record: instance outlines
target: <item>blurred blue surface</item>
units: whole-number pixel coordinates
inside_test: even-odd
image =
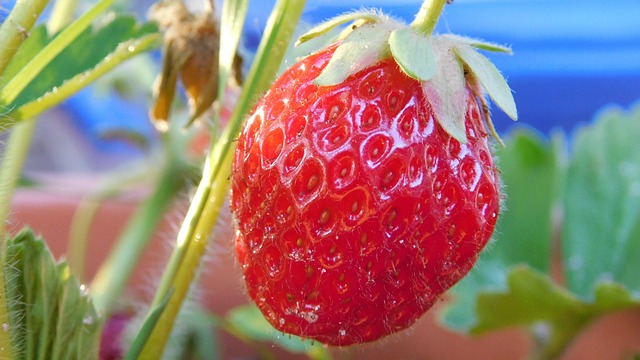
[[[520,122],[546,133],[555,127],[571,131],[578,123],[590,121],[597,111],[610,104],[628,107],[640,98],[640,0],[562,0],[458,0],[446,7],[435,32],[453,33],[511,45],[515,55],[487,54],[506,76],[514,92],[520,116]],[[102,151],[126,151],[127,145],[102,139],[103,134],[125,130],[153,139],[153,130],[147,117],[147,104],[133,104],[117,97],[108,98],[94,98],[91,90],[86,90],[66,103],[65,108],[75,116],[77,124]],[[379,0],[375,1],[335,0],[309,0],[302,19],[307,24],[317,23],[341,13],[365,7],[376,7],[393,16],[410,23],[422,0]],[[245,28],[244,46],[251,51],[256,49],[274,0],[251,1]],[[495,123],[499,131],[506,131],[515,124],[497,109],[493,113]],[[5,9],[12,3],[2,5]],[[4,13],[0,10],[0,20]]]

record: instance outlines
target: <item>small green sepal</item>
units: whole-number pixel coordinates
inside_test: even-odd
[[[511,55],[513,50],[510,47],[478,39],[451,34],[444,34],[440,36],[449,40],[453,43],[471,46],[483,50],[493,52],[503,53]]]
[[[417,80],[426,81],[432,78],[436,71],[437,66],[431,36],[426,36],[409,27],[403,27],[392,32],[389,38],[389,44],[391,53],[394,58],[403,71],[409,76]]]
[[[437,68],[433,77],[428,81],[422,83],[423,90],[432,108],[435,117],[444,130],[461,143],[466,143],[466,139],[465,116],[467,107],[466,84],[463,67],[460,62],[450,49],[450,43],[444,39],[436,37],[433,40],[435,51],[435,60],[437,64]]]
[[[359,11],[357,12],[351,12],[340,15],[318,25],[314,27],[301,36],[300,36],[295,45],[297,46],[310,40],[316,38],[329,32],[339,26],[351,22],[362,20],[366,23],[375,23],[383,20],[382,16],[374,12],[368,11]]]
[[[401,25],[392,21],[386,21],[377,23],[366,23],[354,29],[342,42],[335,51],[330,61],[320,75],[315,79],[314,84],[322,86],[330,86],[339,84],[352,75],[376,63],[385,58],[389,55],[389,49],[388,40],[391,33]]]
[[[518,118],[516,106],[511,90],[505,79],[496,67],[485,57],[469,46],[457,44],[454,47],[454,51],[460,58],[470,69],[473,74],[480,82],[490,97],[508,116],[514,120]]]

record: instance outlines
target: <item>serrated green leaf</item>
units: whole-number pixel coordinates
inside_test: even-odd
[[[389,47],[388,40],[391,33],[396,28],[396,24],[392,23],[367,23],[353,30],[349,36],[345,38],[335,51],[331,59],[319,76],[315,79],[314,83],[321,86],[330,86],[339,84],[352,75],[376,63],[389,55]]]
[[[411,27],[405,27],[392,32],[389,38],[389,42],[390,50],[394,58],[403,71],[409,76],[420,81],[426,81],[432,78],[435,74],[437,65],[431,36],[426,36],[419,33]]]
[[[506,291],[484,293],[479,295],[477,303],[477,311],[478,321],[472,330],[473,334],[483,334],[490,331],[516,326],[531,326],[543,323],[550,331],[549,341],[545,344],[540,358],[554,358],[560,354],[573,338],[595,319],[607,313],[640,306],[640,300],[632,298],[628,290],[619,284],[605,283],[601,284],[595,289],[596,293],[595,300],[587,302],[579,299],[571,292],[553,282],[550,277],[525,266],[513,268],[508,277],[508,286]]]
[[[234,308],[227,315],[226,319],[235,329],[251,339],[264,342],[273,342],[293,353],[304,353],[313,359],[330,359],[329,355],[325,348],[319,343],[314,343],[309,340],[305,340],[295,336],[283,334],[274,329],[267,321],[260,312],[258,308],[253,305],[247,305]]]
[[[56,264],[49,250],[41,239],[36,238],[31,231],[26,230],[8,241],[4,258],[3,268],[6,284],[6,296],[10,313],[9,326],[16,348],[20,349],[20,357],[28,359],[87,359],[97,357],[97,346],[99,338],[99,321],[88,296],[70,273],[65,263]]]
[[[508,116],[514,120],[518,118],[516,105],[510,88],[505,79],[497,68],[485,57],[469,46],[457,45],[453,49],[460,58],[470,69],[473,74],[480,82],[496,105],[502,109]]]
[[[441,36],[449,40],[454,43],[464,45],[471,46],[479,49],[493,52],[497,52],[509,54],[512,54],[512,50],[510,47],[478,39],[451,34],[444,34],[439,36]]]
[[[436,72],[430,80],[422,83],[423,90],[432,108],[435,118],[447,133],[462,143],[466,143],[465,115],[467,107],[466,84],[462,66],[455,55],[449,49],[451,44],[440,38],[433,38],[433,44],[436,51],[436,60],[437,68]]]
[[[640,293],[640,277],[638,273],[638,261],[640,254],[640,181],[640,107],[628,112],[612,109],[600,115],[591,126],[583,128],[576,133],[571,151],[572,155],[568,166],[566,184],[564,191],[564,214],[563,253],[568,288],[583,298],[590,298],[594,285],[601,281],[615,281],[635,292]]]
[[[477,303],[477,322],[471,333],[480,334],[490,331],[517,325],[529,325],[539,321],[553,321],[565,318],[569,314],[581,311],[581,303],[571,293],[555,284],[547,276],[535,271],[528,267],[523,266],[514,268],[508,275],[506,291],[483,293],[478,296]]]
[[[507,138],[506,147],[497,152],[497,162],[501,170],[501,178],[506,194],[494,235],[493,240],[482,254],[478,263],[464,279],[450,291],[454,301],[448,305],[442,315],[445,325],[460,331],[468,331],[476,320],[474,309],[477,296],[483,292],[505,289],[508,269],[516,264],[525,264],[545,274],[550,268],[549,258],[553,228],[553,210],[557,203],[561,174],[557,150],[561,145],[552,146],[550,142],[542,139],[532,131],[522,129],[513,133]]]
[[[295,45],[297,46],[303,43],[327,33],[337,27],[346,23],[358,20],[364,20],[373,23],[378,22],[382,19],[378,14],[371,12],[350,12],[333,18],[312,28],[301,36],[300,36]]]

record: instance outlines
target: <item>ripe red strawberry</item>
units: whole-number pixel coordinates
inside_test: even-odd
[[[341,49],[335,45],[311,55],[286,70],[256,105],[238,141],[231,181],[231,207],[237,221],[236,248],[249,294],[270,323],[282,331],[336,346],[371,341],[412,325],[450,287],[469,271],[492,234],[499,211],[499,180],[490,151],[484,98],[472,66],[453,58],[452,54],[467,51],[472,46],[490,46],[451,36],[433,39],[434,55],[439,63],[428,82],[409,77],[401,68],[393,48],[381,46],[381,56],[352,60],[346,74],[331,68],[339,60]],[[388,38],[395,29],[407,29],[379,15],[365,14],[374,17],[349,35],[358,40],[359,29],[374,28]],[[335,81],[336,76],[336,85],[318,86],[313,81]],[[461,78],[459,88],[442,83],[454,81]],[[350,43],[347,36],[339,46]]]

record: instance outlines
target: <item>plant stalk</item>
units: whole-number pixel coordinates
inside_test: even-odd
[[[22,43],[46,6],[50,0],[23,0],[15,2],[15,6],[0,28],[0,76],[8,65]]]
[[[409,25],[414,29],[426,35],[431,35],[433,32],[444,7],[447,3],[447,0],[425,0],[421,6],[421,7],[413,22]]]
[[[228,177],[233,158],[234,141],[241,127],[242,121],[256,99],[256,95],[266,90],[276,73],[286,50],[282,44],[288,44],[304,7],[304,1],[290,0],[279,0],[274,7],[248,77],[230,120],[219,141],[215,144],[206,160],[202,178],[178,236],[177,243],[153,302],[148,317],[160,306],[165,295],[171,290],[172,295],[141,352],[140,359],[156,359],[162,354],[183,301],[194,278],[202,256],[207,247],[208,241],[223,204],[227,198],[229,181]]]
[[[0,297],[0,320],[4,325],[9,323],[4,274],[3,268],[7,264],[4,256],[7,238],[6,227],[12,203],[12,198],[23,168],[38,120],[34,118],[24,122],[15,127],[11,135],[1,162],[0,173],[0,251],[1,255],[0,272],[0,289],[3,293]],[[45,0],[27,0],[25,1],[17,1],[15,7],[3,24],[0,30],[0,76],[4,71],[49,1]],[[2,329],[0,333],[0,354],[2,358],[18,358],[18,351],[11,342],[11,331]],[[49,22],[61,27],[67,24],[52,16]],[[57,16],[62,16],[61,11]]]
[[[170,160],[163,171],[158,184],[147,200],[138,208],[107,258],[98,271],[93,280],[90,287],[95,308],[101,316],[109,314],[113,306],[121,295],[134,269],[141,254],[148,244],[176,194],[180,192],[186,183],[184,174],[187,170],[185,165],[176,160]]]

